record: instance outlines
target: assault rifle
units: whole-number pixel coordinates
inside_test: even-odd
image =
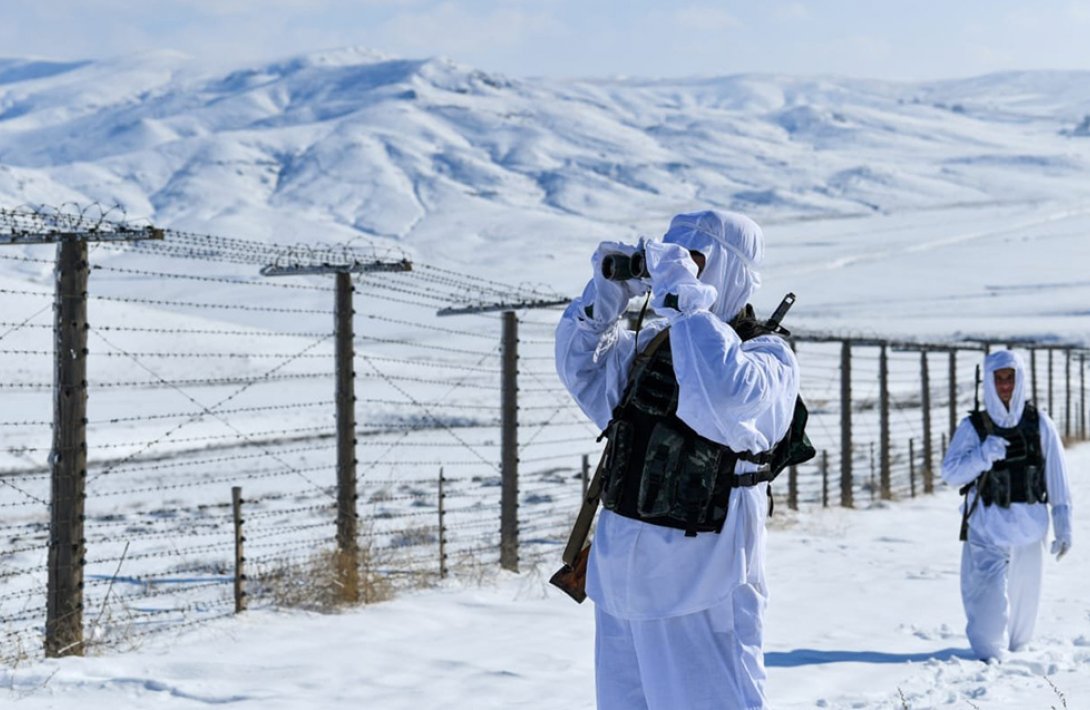
[[[769,319],[765,322],[765,327],[774,332],[781,330],[781,322],[796,300],[796,295],[790,291],[784,297]]]
[[[562,590],[578,603],[582,603],[586,597],[585,585],[590,546],[587,541],[599,502],[604,468],[609,449],[607,444],[585,495],[562,556],[564,564],[550,579],[550,583]],[[787,333],[781,326],[781,322],[797,298],[794,293],[787,293],[770,318],[760,326],[771,333]],[[639,354],[630,372],[636,372],[638,362],[642,359],[648,359],[658,344],[653,342],[645,351]]]

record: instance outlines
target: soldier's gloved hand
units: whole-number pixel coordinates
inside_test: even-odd
[[[997,461],[1006,458],[1006,453],[1009,441],[1001,437],[993,435],[989,435],[981,442],[980,447],[981,457],[987,466],[989,467]]]
[[[635,279],[624,281],[611,281],[602,274],[602,261],[607,254],[620,253],[630,256],[639,247],[611,241],[602,241],[592,257],[593,278],[584,291],[582,302],[590,309],[588,317],[597,324],[603,327],[613,324],[625,311],[630,300],[634,297],[646,294],[651,286],[644,280]]]
[[[1055,554],[1058,562],[1070,549],[1072,545],[1072,539],[1070,521],[1070,508],[1066,505],[1052,506],[1052,516],[1053,530],[1055,538],[1051,545],[1051,554]]]
[[[688,314],[695,311],[708,309],[716,299],[718,293],[714,287],[700,282],[697,277],[699,269],[686,248],[676,244],[666,244],[659,242],[648,242],[645,246],[647,265],[651,277],[652,295],[651,306],[658,312],[668,315],[672,313]]]

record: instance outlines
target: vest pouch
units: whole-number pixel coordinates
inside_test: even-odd
[[[806,433],[805,428],[808,421],[808,409],[799,395],[795,403],[792,420],[786,435],[772,450],[768,463],[773,474],[778,474],[789,466],[795,466],[813,459],[816,455],[816,451]]]
[[[1027,489],[1030,494],[1029,502],[1048,503],[1048,497],[1046,481],[1043,467],[1031,464],[1026,467]]]
[[[676,492],[686,438],[683,433],[665,422],[657,422],[653,428],[649,437],[641,478],[637,502],[637,511],[640,516],[647,518],[655,518],[667,516],[672,509]]]
[[[616,418],[610,425],[606,432],[606,436],[608,441],[604,469],[604,480],[600,496],[602,503],[607,509],[614,510],[618,507],[624,488],[625,475],[630,465],[633,446],[633,426],[628,422]]]
[[[671,516],[689,523],[704,525],[708,520],[709,514],[715,522],[721,521],[726,515],[726,502],[729,498],[729,478],[723,475],[723,482],[726,487],[726,496],[722,496],[724,508],[712,510],[711,505],[719,476],[721,448],[704,439],[697,439],[683,457],[681,470],[676,489],[675,501],[671,511]]]
[[[997,505],[1003,508],[1009,508],[1011,504],[1011,496],[1012,490],[1010,473],[1009,469],[1005,468],[993,468],[988,479],[988,483],[986,487],[988,495],[984,497],[985,505]]]
[[[677,411],[679,387],[673,372],[669,346],[658,348],[653,358],[638,376],[639,386],[632,390],[630,404],[641,412],[654,417],[664,417]]]

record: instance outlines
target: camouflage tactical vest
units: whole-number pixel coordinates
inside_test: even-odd
[[[1015,427],[1005,428],[996,426],[984,410],[970,413],[970,421],[982,441],[989,435],[999,436],[1009,442],[1005,458],[994,463],[992,468],[976,479],[980,497],[985,506],[998,505],[1006,509],[1012,503],[1045,503],[1048,499],[1045,471],[1045,462],[1041,445],[1039,425],[1039,414],[1034,404],[1026,402],[1021,421]]]

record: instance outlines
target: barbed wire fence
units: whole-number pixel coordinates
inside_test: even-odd
[[[0,384],[0,655],[7,660],[137,645],[144,637],[265,605],[311,604],[348,597],[373,602],[401,589],[460,575],[477,577],[493,569],[555,565],[600,450],[595,430],[555,377],[552,345],[558,309],[510,310],[517,305],[554,305],[565,300],[543,287],[504,284],[410,261],[396,249],[289,247],[124,224],[99,213],[41,210],[0,211],[0,257],[20,278],[1,282]],[[795,510],[903,498],[929,491],[950,430],[973,404],[974,368],[989,343],[912,343],[797,333],[793,341],[803,370],[803,393],[811,409],[809,433],[821,455],[775,483]],[[56,428],[60,345],[55,272],[64,271],[40,244],[77,240],[68,234],[106,237],[88,244],[85,332],[86,361],[85,465],[73,474],[82,487],[72,580],[77,601],[65,612],[49,607],[58,538]],[[1061,343],[1011,343],[1027,350],[1036,398],[1069,438],[1085,438],[1085,352]],[[78,618],[79,638],[49,642],[50,624]],[[343,567],[345,545],[351,545],[354,579],[346,578]],[[344,350],[344,308],[348,307],[352,347]],[[358,270],[367,263],[409,266]]]

